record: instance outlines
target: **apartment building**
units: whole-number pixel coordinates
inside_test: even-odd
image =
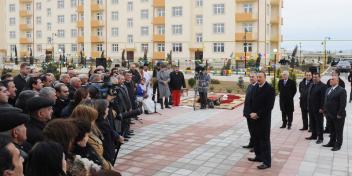
[[[1,63],[3,59],[2,58],[6,56],[7,48],[6,50],[7,46],[6,37],[7,37],[6,32],[6,19],[7,21],[6,12],[6,6],[5,1],[0,1],[0,60],[1,58],[0,63]]]
[[[16,46],[19,57],[25,58],[31,55],[42,60],[47,54],[54,54],[55,58],[64,53],[70,58],[77,59],[82,54],[88,58],[93,59],[104,56],[120,62],[123,52],[128,60],[135,61],[146,54],[149,60],[164,60],[168,53],[172,53],[173,61],[188,62],[196,58],[200,58],[210,61],[216,61],[225,58],[234,58],[238,60],[257,58],[259,53],[263,58],[269,58],[274,48],[279,49],[282,38],[281,33],[282,20],[281,16],[282,0],[151,0],[6,0],[5,11],[7,50],[6,54],[9,56],[14,53]],[[268,59],[263,59],[261,63],[268,63]]]

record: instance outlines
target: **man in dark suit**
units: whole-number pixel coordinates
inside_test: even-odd
[[[252,97],[256,84],[257,86],[257,77],[256,73],[252,72],[251,72],[249,76],[250,76],[250,83],[247,88],[246,93],[245,101],[244,103],[243,116],[246,117],[247,121],[247,124],[250,136],[250,140],[248,145],[247,146],[243,146],[243,148],[253,148],[254,144],[253,131],[253,123],[254,123],[253,119],[250,118],[251,108],[251,103],[253,100],[253,95]]]
[[[292,122],[293,118],[294,106],[294,97],[297,91],[296,84],[296,82],[288,78],[290,76],[289,75],[288,71],[283,71],[282,75],[282,79],[279,81],[278,85],[278,89],[280,93],[280,109],[282,113],[282,119],[283,125],[279,128],[286,128],[286,124],[287,125],[287,129],[291,129]]]
[[[254,132],[254,146],[255,158],[248,158],[249,161],[258,162],[262,162],[262,164],[256,167],[259,169],[266,169],[271,167],[271,147],[270,140],[271,118],[271,112],[273,108],[275,100],[275,92],[274,88],[269,85],[266,81],[266,76],[265,72],[259,72],[257,75],[258,79],[258,83],[255,87],[252,99],[254,100],[250,102],[251,109],[250,118],[254,120],[254,126],[253,124]]]
[[[25,87],[27,83],[26,84],[26,79],[28,75],[30,72],[30,65],[27,63],[22,63],[20,66],[20,71],[19,76],[18,74],[15,78],[14,76],[14,81],[17,91],[16,90],[16,95],[19,95],[20,93]]]
[[[305,78],[301,81],[299,85],[300,99],[300,104],[302,116],[303,127],[299,130],[306,130],[308,129],[308,118],[307,99],[309,86],[311,85],[312,81],[312,73],[310,72],[306,72],[305,74]],[[312,124],[310,123],[309,123],[310,126]]]
[[[324,103],[324,98],[326,90],[326,85],[320,81],[320,74],[318,73],[313,73],[313,84],[309,87],[308,92],[308,99],[307,97],[309,115],[312,120],[312,123],[311,128],[312,134],[311,136],[306,138],[308,140],[314,140],[319,139],[315,142],[320,145],[323,141],[323,125],[324,119],[323,115]]]
[[[332,77],[337,76],[338,78],[338,85],[343,88],[345,88],[345,84],[343,80],[340,78],[340,74],[339,70],[335,69],[334,69],[331,74]],[[331,120],[325,116],[326,118],[326,124],[325,128],[324,133],[330,133],[330,131],[332,124]],[[330,81],[331,80],[330,78],[327,82],[327,87],[332,87]]]
[[[330,131],[331,133],[330,140],[328,144],[322,146],[327,147],[333,147],[331,151],[337,151],[341,149],[343,138],[343,131],[346,114],[346,110],[347,94],[346,90],[340,86],[338,84],[339,77],[337,76],[333,76],[330,80],[330,85],[331,87],[327,89],[325,96],[324,107],[324,111],[326,116],[330,121],[332,123]]]

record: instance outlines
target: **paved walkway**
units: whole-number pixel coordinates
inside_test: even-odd
[[[351,108],[352,104],[348,104],[347,112],[348,116],[346,120],[344,135],[344,143],[340,151],[333,152],[328,148],[315,144],[315,141],[308,141],[303,139],[311,134],[307,132],[298,131],[302,126],[301,115],[297,100],[292,130],[282,129],[278,129],[281,125],[281,116],[277,97],[272,117],[272,129],[271,133],[272,151],[272,168],[263,171],[255,169],[258,163],[253,163],[246,160],[254,155],[240,146],[247,144],[249,136],[245,119],[242,116],[242,106],[234,110],[198,110],[194,112],[192,108],[184,107],[179,107],[160,111],[161,114],[155,114],[142,116],[143,124],[137,123],[134,127],[136,135],[128,142],[122,146],[115,168],[125,176],[134,175],[148,176],[151,175],[165,176],[172,175],[190,175],[194,176],[203,175],[243,175],[247,176],[254,175],[281,175],[285,176],[296,175],[333,175],[335,176],[352,174],[352,131]],[[326,134],[324,144],[328,142],[329,138]],[[348,83],[348,89],[351,90]]]

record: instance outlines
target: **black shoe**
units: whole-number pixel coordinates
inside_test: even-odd
[[[129,137],[130,136],[136,135],[133,133],[128,133]]]
[[[341,149],[341,147],[334,147],[330,150],[333,151],[337,151]]]
[[[321,145],[324,147],[333,147],[333,144],[327,143],[329,144]]]
[[[261,170],[263,170],[271,167],[265,164],[262,164],[256,167]]]
[[[316,142],[316,144],[320,144],[324,142],[323,141],[322,139],[318,139]]]
[[[290,130],[291,128],[291,126],[288,126],[287,129]]]
[[[252,154],[254,151],[253,147],[250,151]]]
[[[298,130],[304,131],[309,129],[308,128],[304,128],[304,127]]]
[[[126,138],[124,138],[124,141],[126,142],[130,141]]]
[[[330,133],[330,131],[326,129],[325,128],[324,133]]]
[[[134,133],[134,130],[130,130],[127,132],[131,133]]]
[[[131,125],[135,124],[135,122],[130,122]]]
[[[171,109],[171,107],[169,106],[165,106],[165,108]]]
[[[251,145],[245,145],[247,146],[242,146],[242,148],[246,148],[249,149],[254,147]]]
[[[260,162],[262,161],[257,158],[248,158],[248,161],[255,162]]]
[[[308,128],[308,132],[311,132],[310,128],[309,130]]]
[[[286,128],[286,125],[283,124],[280,128],[283,128],[281,129]]]
[[[127,139],[132,138],[130,136],[126,135],[125,134],[124,138]]]
[[[316,140],[318,138],[316,137],[310,136],[312,137],[307,137],[304,139],[309,140]]]
[[[150,113],[146,110],[144,110],[144,114],[148,114]]]

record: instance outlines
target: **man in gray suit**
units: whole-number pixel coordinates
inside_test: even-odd
[[[325,96],[324,107],[324,113],[327,118],[329,118],[332,123],[331,130],[331,134],[329,143],[325,145],[322,146],[327,147],[334,147],[330,150],[334,151],[337,151],[341,149],[343,138],[343,130],[346,114],[346,109],[345,111],[346,106],[347,96],[346,90],[340,86],[338,85],[339,80],[338,76],[334,76],[330,79],[330,83],[331,87],[327,89]]]

